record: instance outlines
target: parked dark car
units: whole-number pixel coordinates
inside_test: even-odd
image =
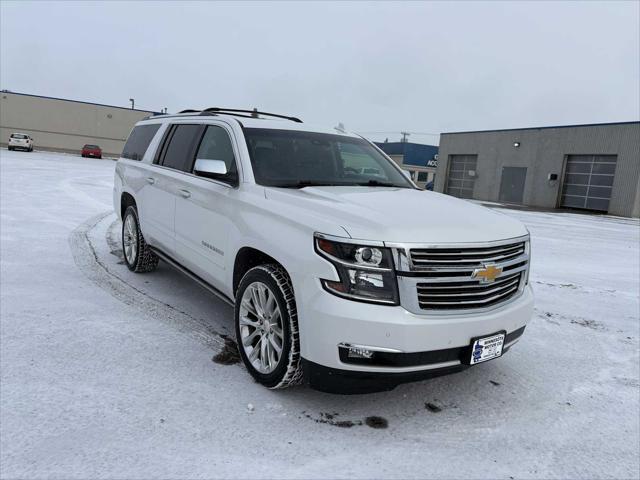
[[[425,187],[426,190],[433,191],[434,187],[434,182],[433,180],[429,182],[428,182]]]
[[[102,158],[102,151],[100,147],[96,145],[92,145],[88,144],[83,147],[81,152],[81,156],[84,157]]]

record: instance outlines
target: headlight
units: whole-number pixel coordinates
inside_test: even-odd
[[[398,305],[398,291],[391,251],[387,248],[339,242],[324,238],[320,235],[315,236],[315,249],[317,253],[331,262],[337,270],[340,281],[321,280],[323,287],[330,293],[346,298],[373,303],[392,305]]]

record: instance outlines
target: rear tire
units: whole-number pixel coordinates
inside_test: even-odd
[[[8,147],[9,152],[10,151],[13,151],[15,149],[12,147]]]
[[[256,381],[271,389],[280,389],[301,383],[303,374],[300,362],[300,351],[296,304],[290,278],[285,270],[277,264],[255,266],[244,275],[237,290],[234,316],[238,349],[246,368]]]
[[[139,273],[148,272],[155,270],[159,262],[159,258],[151,249],[145,240],[141,230],[136,207],[134,206],[128,206],[123,217],[122,228],[122,236],[123,254],[125,262],[129,270]]]

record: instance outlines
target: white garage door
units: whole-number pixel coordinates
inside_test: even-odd
[[[568,155],[561,200],[561,206],[607,212],[609,208],[609,203],[611,196],[617,157],[616,155]]]

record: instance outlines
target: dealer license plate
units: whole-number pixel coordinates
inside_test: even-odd
[[[472,343],[472,347],[470,363],[472,365],[493,359],[501,356],[504,343],[505,335],[503,332],[489,336],[475,339]]]

